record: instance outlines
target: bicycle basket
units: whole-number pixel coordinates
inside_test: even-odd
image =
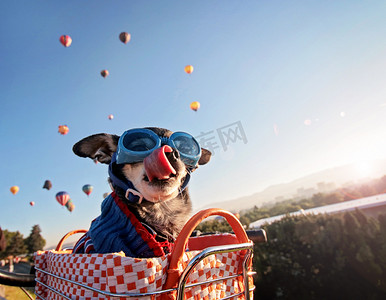
[[[221,299],[233,296],[237,299],[245,299],[252,298],[253,282],[252,277],[248,273],[251,269],[251,256],[253,244],[249,241],[239,221],[231,214],[225,211],[214,209],[210,209],[199,212],[188,221],[176,241],[172,253],[161,257],[139,259],[125,256],[123,252],[104,254],[73,254],[68,250],[61,250],[62,239],[56,250],[40,251],[35,253],[36,283],[35,293],[38,299],[84,299],[88,300],[113,299]],[[204,219],[212,215],[222,215],[230,223],[235,234],[223,234],[203,236],[188,238],[197,225]]]

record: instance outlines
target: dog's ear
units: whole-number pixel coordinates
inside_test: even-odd
[[[73,147],[73,152],[77,155],[81,157],[88,157],[101,163],[110,164],[113,153],[116,151],[119,138],[119,136],[102,133],[98,134],[92,135],[83,139],[76,143]]]
[[[210,151],[204,148],[201,148],[201,156],[198,162],[199,165],[203,165],[207,164],[210,160],[211,156],[212,155]]]

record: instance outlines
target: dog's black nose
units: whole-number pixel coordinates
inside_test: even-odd
[[[166,153],[166,155],[167,159],[171,162],[176,162],[180,157],[179,151],[176,149],[172,148],[173,150],[172,152]]]

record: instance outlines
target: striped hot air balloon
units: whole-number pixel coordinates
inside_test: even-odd
[[[71,37],[67,35],[62,35],[59,40],[60,40],[61,44],[65,47],[69,47],[71,45],[72,41]]]
[[[68,201],[70,198],[69,194],[67,192],[63,191],[56,193],[56,199],[60,205],[64,206]]]

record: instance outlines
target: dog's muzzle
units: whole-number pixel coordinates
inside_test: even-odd
[[[113,166],[116,162],[116,153],[114,153],[108,169],[110,180],[110,186],[114,192],[117,187],[125,191],[125,196],[128,201],[132,203],[140,203],[144,200],[148,200],[143,198],[143,196],[135,187],[131,181],[127,180],[123,180],[119,178],[114,174],[113,170]],[[179,190],[179,193],[182,193],[187,186],[190,180],[190,175],[191,171],[188,167],[187,174],[181,187]],[[165,157],[167,161],[166,154],[168,150],[167,148],[164,152]],[[168,167],[164,166],[167,173]],[[169,175],[174,173],[170,172]],[[169,165],[171,163],[168,161]]]

